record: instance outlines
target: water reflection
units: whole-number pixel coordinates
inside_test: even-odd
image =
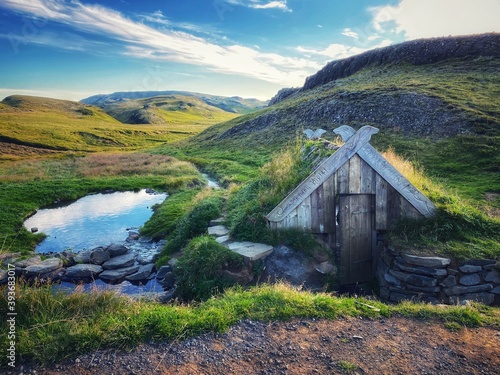
[[[95,194],[84,197],[66,206],[42,209],[23,223],[28,230],[35,227],[48,236],[48,237],[37,246],[36,251],[41,253],[58,252],[68,249],[79,251],[122,241],[127,237],[127,228],[140,227],[152,216],[152,205],[163,202],[167,194],[152,194],[142,190],[138,192],[116,192],[108,194]]]

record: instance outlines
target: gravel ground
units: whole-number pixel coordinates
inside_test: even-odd
[[[44,368],[25,365],[10,374],[70,374],[74,375],[97,374],[131,375],[136,374],[205,374],[209,375],[230,374],[398,374],[499,374],[500,364],[500,331],[490,328],[463,328],[457,332],[452,332],[439,323],[400,318],[373,320],[353,318],[333,321],[319,320],[295,320],[288,322],[266,323],[244,320],[222,334],[207,334],[193,338],[160,344],[144,344],[129,352],[110,350],[98,351]]]

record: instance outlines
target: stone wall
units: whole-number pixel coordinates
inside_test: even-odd
[[[481,302],[488,305],[500,306],[500,261],[486,259],[457,262],[449,258],[435,257],[422,257],[404,254],[386,246],[382,251],[379,260],[377,270],[377,278],[379,282],[381,299],[396,302],[404,300],[418,300],[432,303],[459,304],[467,300]]]

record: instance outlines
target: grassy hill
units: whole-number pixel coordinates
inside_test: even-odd
[[[126,124],[154,124],[177,125],[198,125],[203,126],[212,125],[232,119],[238,116],[236,113],[228,112],[216,107],[207,104],[202,100],[191,96],[175,95],[167,95],[148,98],[131,100],[126,100],[102,105],[103,110],[108,114],[119,121]]]
[[[175,111],[169,116],[166,111],[151,109],[151,115],[157,115],[163,119],[162,123],[137,126],[137,125],[124,124],[105,113],[101,108],[76,102],[46,98],[16,95],[5,98],[0,104],[0,141],[2,145],[0,157],[6,159],[24,156],[46,155],[51,151],[91,151],[144,149],[155,145],[179,140],[194,135],[216,122],[237,116],[215,108],[211,113],[204,104],[202,109],[192,102],[185,102],[186,110]]]

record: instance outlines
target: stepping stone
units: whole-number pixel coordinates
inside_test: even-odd
[[[136,273],[139,270],[140,266],[136,265],[137,266],[125,267],[127,268],[113,269],[109,269],[102,272],[99,276],[100,279],[110,282],[114,282],[120,280],[124,278],[128,275]]]
[[[93,277],[103,271],[103,269],[100,265],[88,264],[77,264],[77,265],[70,267],[66,269],[65,278],[74,279],[84,279]]]
[[[112,244],[108,246],[107,249],[110,255],[110,257],[114,257],[126,254],[129,250],[128,248],[122,245],[114,244]]]
[[[227,245],[229,249],[243,256],[247,260],[252,261],[263,258],[272,253],[273,249],[273,246],[265,244],[249,242],[234,242]]]
[[[208,234],[212,236],[219,237],[224,236],[229,234],[229,229],[226,227],[222,225],[217,225],[208,228]]]
[[[228,235],[224,235],[226,236],[221,236],[216,238],[216,242],[221,243],[219,244],[224,244],[228,242],[229,242],[230,238],[230,236]]]
[[[128,254],[121,255],[110,259],[102,264],[102,267],[107,270],[124,268],[127,267],[132,266],[135,262],[135,254],[133,253],[126,253]]]
[[[222,217],[215,219],[210,221],[209,225],[210,227],[214,226],[221,225],[225,222],[226,219]]]

